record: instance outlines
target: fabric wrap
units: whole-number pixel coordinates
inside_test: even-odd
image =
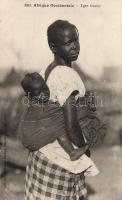
[[[57,165],[52,162],[47,158],[46,159],[45,155],[38,151],[36,152],[30,152],[29,155],[28,160],[28,164],[26,170],[26,191],[25,200],[74,200],[85,199],[87,192],[85,185],[85,180],[84,173],[77,174],[77,175],[72,173]]]
[[[57,105],[52,103],[41,106],[42,105],[30,105],[27,109],[24,115],[21,120],[19,127],[19,132],[21,132],[21,138],[23,145],[29,147],[30,142],[29,139],[29,134],[31,137],[31,141],[33,141],[33,148],[34,150],[38,149],[43,147],[49,143],[53,142],[63,134],[65,133],[64,120],[62,108]],[[38,136],[38,140],[36,139],[36,135]],[[32,145],[31,148],[32,150]]]

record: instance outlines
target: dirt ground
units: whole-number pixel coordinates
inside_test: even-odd
[[[87,179],[88,183],[93,187],[96,192],[95,194],[90,196],[89,199],[90,200],[121,200],[122,198],[122,148],[121,148],[118,146],[114,146],[112,147],[106,148],[102,148],[94,152],[94,160],[98,167],[99,167],[100,173],[98,176],[90,178]]]
[[[90,189],[90,194],[88,199],[91,200],[121,200],[122,198],[122,148],[117,145],[116,146],[108,147],[102,147],[98,149],[93,151],[92,155],[93,159],[98,167],[100,171],[100,174],[95,177],[87,177],[86,181]],[[25,172],[24,168],[19,168],[15,166],[11,166],[9,164],[7,167],[7,174],[5,175],[1,178],[0,190],[0,200],[23,200],[24,198],[24,188]]]

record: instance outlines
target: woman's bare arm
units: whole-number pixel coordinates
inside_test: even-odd
[[[75,96],[73,95],[71,95],[67,100],[63,107],[64,119],[67,132],[69,137],[74,144],[78,147],[80,147],[85,146],[85,142],[84,137],[82,133],[82,131],[78,120],[77,113],[77,109],[75,103]]]

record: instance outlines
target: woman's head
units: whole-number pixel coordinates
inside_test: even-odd
[[[61,20],[57,20],[48,27],[47,33],[48,39],[48,43],[50,47],[50,48],[54,54],[55,55],[56,55],[67,61],[71,62],[76,60],[79,54],[80,49],[79,40],[79,36],[77,28],[72,24],[67,21]]]
[[[41,99],[43,95],[43,98],[45,98],[49,99],[49,89],[44,80],[37,72],[33,72],[35,73],[30,73],[26,74],[24,78],[21,82],[21,85],[27,96],[29,93],[29,97],[34,97],[38,96],[39,98],[39,95]]]

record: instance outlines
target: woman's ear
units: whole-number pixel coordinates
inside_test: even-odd
[[[51,43],[50,41],[49,46],[51,50],[55,55],[56,52],[56,48],[54,43],[52,41]]]

